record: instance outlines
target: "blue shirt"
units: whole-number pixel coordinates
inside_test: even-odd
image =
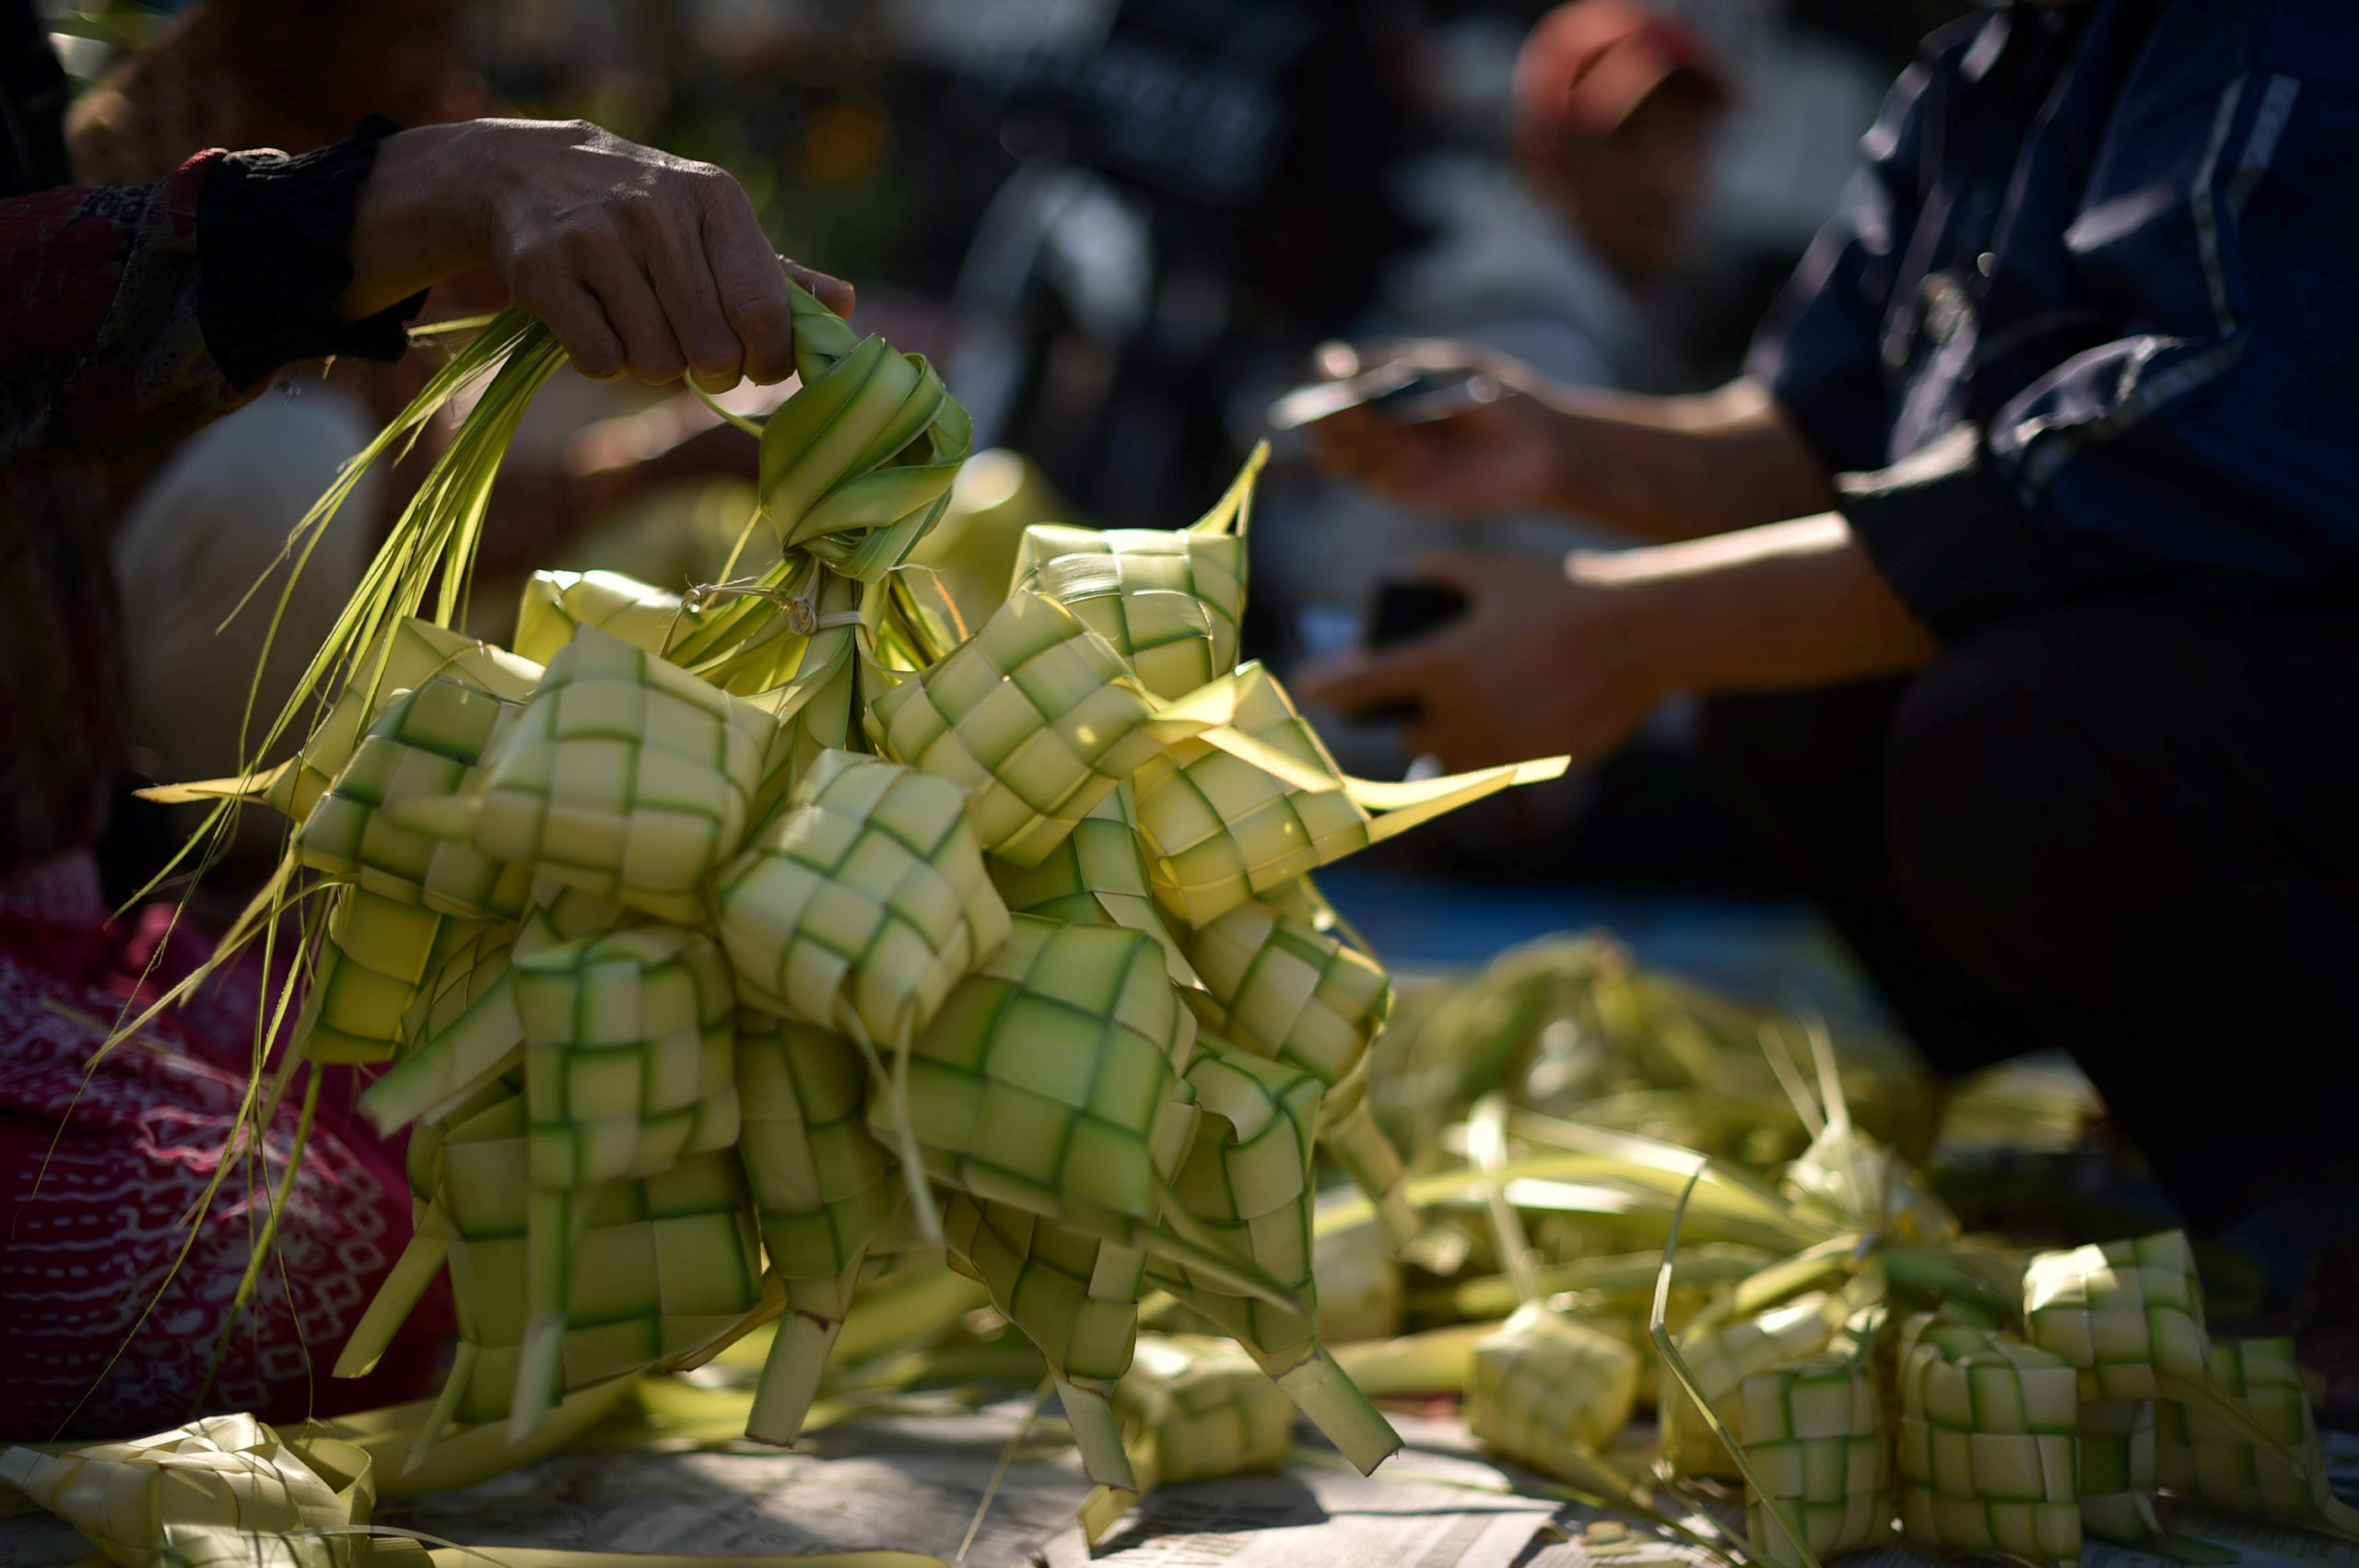
[[[1755,345],[1752,364],[1826,463],[1856,534],[1899,595],[1943,638],[2051,606],[2108,599],[2336,611],[2359,607],[2359,5],[2350,0],[2097,0],[2061,6],[2017,3],[1937,31],[1893,88],[1838,214],[1821,233]]]

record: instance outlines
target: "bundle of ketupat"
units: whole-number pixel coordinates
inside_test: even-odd
[[[1326,1137],[1405,1238],[1398,1160],[1365,1112],[1365,1057],[1389,1006],[1384,971],[1342,935],[1307,873],[1444,810],[1562,770],[1562,759],[1402,786],[1344,778],[1266,670],[1238,663],[1246,531],[1260,452],[1205,519],[1178,532],[1035,527],[1004,603],[971,632],[908,556],[941,517],[969,433],[933,370],[797,297],[797,391],[761,429],[761,513],[781,554],[759,575],[677,594],[608,574],[542,574],[527,589],[517,637],[529,660],[452,633],[499,456],[532,393],[562,359],[544,329],[511,312],[490,324],[341,479],[311,520],[323,527],[362,468],[475,381],[489,380],[261,750],[265,756],[324,703],[288,764],[167,793],[235,808],[267,802],[291,816],[288,860],[222,951],[300,918],[314,986],[270,1088],[282,1092],[300,1060],[384,1063],[362,1106],[384,1129],[410,1128],[418,1235],[338,1368],[361,1372],[442,1267],[459,1296],[463,1351],[417,1457],[452,1426],[505,1419],[521,1440],[572,1389],[650,1367],[689,1367],[781,1312],[748,1433],[792,1443],[878,1238],[898,1224],[937,1241],[1040,1346],[1097,1479],[1134,1488],[1109,1398],[1131,1365],[1140,1292],[1156,1278],[1220,1325],[1367,1469],[1399,1441],[1317,1341],[1310,1257],[1313,1153]]]

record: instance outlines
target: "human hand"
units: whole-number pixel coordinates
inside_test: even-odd
[[[1418,713],[1404,728],[1411,749],[1460,769],[1566,753],[1579,766],[1615,748],[1674,685],[1655,629],[1635,595],[1589,571],[1580,554],[1566,559],[1438,554],[1421,560],[1412,577],[1457,590],[1469,599],[1466,613],[1426,636],[1378,649],[1357,649],[1308,670],[1293,683],[1307,698],[1349,712],[1396,703],[1414,704]]]
[[[582,373],[603,380],[627,375],[659,385],[690,373],[706,391],[722,391],[744,377],[768,384],[793,373],[789,274],[769,244],[741,186],[723,170],[628,142],[586,123],[482,120],[407,131],[385,139],[360,193],[349,249],[356,277],[339,304],[348,316],[365,315],[471,265],[488,262],[517,304],[546,321]],[[839,280],[792,267],[796,279],[838,313],[850,313],[853,291]]]
[[[1452,516],[1475,517],[1555,505],[1560,489],[1559,430],[1564,418],[1547,401],[1548,382],[1527,366],[1477,345],[1446,340],[1422,340],[1360,349],[1338,342],[1323,345],[1315,363],[1329,380],[1344,380],[1396,367],[1430,375],[1459,374],[1469,378],[1462,407],[1442,417],[1410,424],[1366,404],[1344,409],[1309,426],[1316,461],[1326,472],[1369,486],[1415,508]]]

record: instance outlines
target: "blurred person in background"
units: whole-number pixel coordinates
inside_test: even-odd
[[[1431,160],[1412,177],[1421,208],[1442,227],[1437,242],[1398,265],[1383,297],[1388,324],[1419,335],[1461,339],[1505,352],[1565,383],[1662,391],[1677,369],[1647,302],[1683,257],[1709,181],[1714,137],[1731,96],[1725,69],[1696,33],[1626,0],[1574,0],[1547,13],[1526,38],[1515,62],[1505,168],[1461,158]]]
[[[945,374],[975,417],[978,447],[1003,444],[1026,453],[1086,520],[1109,526],[1184,524],[1225,489],[1254,436],[1237,411],[1266,403],[1269,380],[1365,314],[1386,262],[1419,235],[1401,212],[1391,183],[1410,133],[1400,79],[1406,40],[1396,8],[1379,0],[1119,0],[1100,34],[1023,53],[970,95],[991,104],[992,131],[1024,161],[995,194],[963,263],[957,291],[957,341]]]
[[[430,1317],[408,1325],[370,1380],[319,1380],[407,1239],[410,1205],[398,1155],[358,1117],[351,1070],[327,1070],[299,1166],[288,1171],[305,1081],[256,1129],[248,1099],[263,976],[233,967],[112,1053],[98,1054],[119,1013],[181,980],[205,954],[161,905],[111,921],[92,854],[124,744],[125,638],[103,526],[52,483],[177,440],[254,398],[285,366],[332,357],[396,361],[429,287],[487,266],[519,305],[542,316],[586,374],[665,384],[690,372],[707,388],[782,380],[792,371],[791,301],[780,264],[742,188],[719,170],[625,142],[586,124],[491,120],[402,131],[381,118],[309,155],[204,150],[152,182],[68,184],[62,137],[65,79],[28,5],[0,0],[1,126],[0,225],[0,1437],[145,1434],[206,1410],[249,1410],[276,1421],[418,1396],[440,1357]],[[196,656],[211,681],[242,690],[244,673],[228,655]],[[257,1136],[269,1177],[223,1168],[252,1149]],[[842,285],[804,275],[839,310],[851,306]],[[277,1266],[238,1301],[255,1256]]]
[[[2071,1051],[2192,1227],[2231,1237],[2263,1261],[2281,1306],[2321,1258],[2307,1331],[2345,1413],[2359,1407],[2359,1166],[2345,1123],[2359,1096],[2359,1057],[2335,1044],[2359,1036],[2359,743],[2338,720],[2359,676],[2359,387],[2347,276],[2359,135],[2359,35],[2330,0],[2017,1],[1932,34],[1864,144],[1865,164],[1757,342],[1750,375],[1712,393],[1661,400],[1572,388],[1490,358],[1501,397],[1447,421],[1407,428],[1358,411],[1322,425],[1325,462],[1417,507],[1465,516],[1533,505],[1612,522],[1659,545],[1521,561],[1439,553],[1424,570],[1470,597],[1465,616],[1423,639],[1341,658],[1304,685],[1340,708],[1414,702],[1414,743],[1459,766],[1545,753],[1606,754],[1670,692],[1708,693],[1703,752],[1765,846],[1810,885],[1933,1064],[1953,1072],[2041,1046]],[[1429,345],[1414,352],[1459,367],[1470,357]]]
[[[1546,13],[1525,37],[1514,61],[1504,134],[1496,150],[1444,152],[1414,162],[1403,176],[1411,210],[1437,228],[1433,241],[1391,266],[1363,345],[1326,344],[1318,357],[1324,373],[1343,378],[1403,353],[1405,339],[1441,361],[1504,355],[1567,385],[1659,392],[1681,384],[1679,359],[1662,326],[1666,298],[1692,244],[1731,91],[1727,70],[1697,33],[1628,0],[1573,0]],[[1673,702],[1656,714],[1636,745],[1564,780],[1487,801],[1387,854],[1456,874],[1696,890],[1754,890],[1773,880],[1695,773],[1685,705]],[[1382,582],[1409,576],[1429,528],[1422,513],[1376,493],[1331,485],[1288,489],[1278,481],[1262,535],[1262,595],[1292,600],[1309,650],[1356,619]],[[1470,547],[1510,553],[1626,544],[1634,538],[1604,521],[1521,510],[1489,517]],[[1337,738],[1363,768],[1398,770],[1392,732],[1356,725]]]

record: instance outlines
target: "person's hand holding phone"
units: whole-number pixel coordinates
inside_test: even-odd
[[[1561,490],[1555,427],[1561,417],[1545,400],[1545,380],[1519,362],[1473,345],[1438,339],[1360,348],[1336,342],[1321,345],[1315,365],[1326,386],[1316,383],[1281,400],[1273,415],[1297,414],[1321,469],[1376,488],[1413,507],[1457,517],[1477,517],[1550,507]]]
[[[1675,685],[1654,635],[1660,623],[1625,613],[1632,607],[1594,558],[1577,553],[1568,558],[1441,554],[1423,558],[1412,575],[1427,591],[1391,597],[1403,611],[1425,615],[1432,629],[1395,641],[1372,626],[1368,645],[1312,667],[1293,683],[1306,697],[1360,718],[1397,718],[1410,748],[1459,769],[1568,752],[1580,763],[1612,751]],[[1463,610],[1433,618],[1455,596]]]

